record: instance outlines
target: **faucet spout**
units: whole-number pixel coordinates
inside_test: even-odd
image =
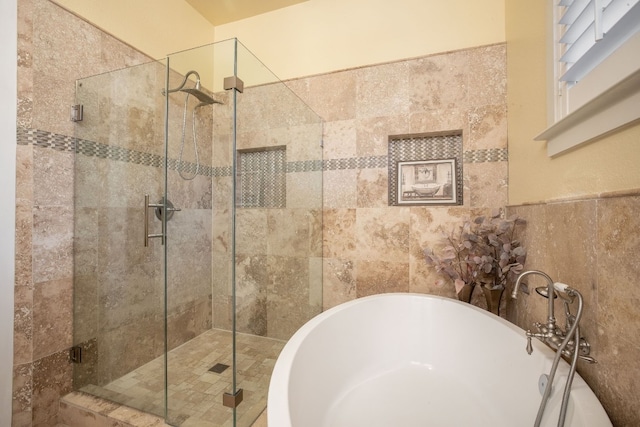
[[[555,333],[555,327],[556,321],[554,311],[554,298],[555,292],[553,279],[547,274],[538,270],[528,270],[519,275],[516,281],[511,295],[513,299],[517,299],[518,290],[523,279],[530,275],[538,275],[542,277],[546,280],[547,284],[548,310],[548,314],[546,327],[550,339]]]

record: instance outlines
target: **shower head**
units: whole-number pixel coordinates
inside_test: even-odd
[[[187,73],[184,77],[183,81],[177,88],[166,91],[168,93],[172,93],[180,91],[192,95],[197,98],[200,102],[196,108],[203,106],[214,104],[214,103],[223,104],[221,101],[216,100],[202,91],[201,89],[200,76],[196,71],[192,70]],[[194,75],[196,77],[195,88],[184,88],[187,82],[190,75]],[[165,92],[163,89],[163,95]]]
[[[222,102],[215,99],[200,90],[196,88],[184,88],[179,90],[196,97],[200,101],[201,105],[210,105],[215,103],[222,104]]]

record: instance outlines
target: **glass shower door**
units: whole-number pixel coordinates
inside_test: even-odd
[[[165,153],[164,132],[165,98],[162,94],[165,84],[166,61],[154,61],[149,63],[83,79],[77,81],[76,102],[82,106],[82,120],[76,122],[74,270],[74,388],[104,398],[162,416],[165,410],[164,375],[165,328],[164,313],[164,247],[159,239],[151,239],[148,246],[144,247],[144,231],[145,193],[154,204],[164,196],[164,159]],[[161,234],[161,222],[149,211],[149,234]]]
[[[235,387],[243,392],[244,401],[236,408],[236,426],[250,427],[266,406],[269,382],[275,361],[287,340],[306,322],[322,311],[322,119],[244,46],[236,40],[237,76],[243,83],[243,90],[233,92],[236,99],[235,162],[236,189],[235,194],[235,269],[234,279],[235,313]]]

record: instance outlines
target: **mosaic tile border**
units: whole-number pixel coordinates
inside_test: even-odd
[[[164,160],[163,156],[132,150],[125,148],[35,129],[29,129],[17,127],[17,145],[32,145],[44,148],[50,148],[62,151],[76,152],[89,156],[110,159],[155,167],[162,167]],[[372,156],[319,160],[293,161],[286,163],[286,173],[297,173],[319,171],[384,168],[388,167],[388,156]],[[462,163],[502,162],[508,160],[508,150],[505,148],[466,150],[462,154]],[[222,166],[214,167],[201,165],[197,174],[206,176],[221,177],[231,176],[232,172],[231,166]],[[181,163],[176,159],[169,159],[169,170],[180,170],[193,174],[196,170],[196,163],[186,162]]]

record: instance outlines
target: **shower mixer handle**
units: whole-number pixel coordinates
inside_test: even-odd
[[[158,234],[149,234],[149,208],[155,208],[164,207],[164,204],[150,203],[150,196],[147,194],[145,194],[144,199],[144,246],[147,247],[149,246],[149,239],[154,238],[161,238],[161,244],[165,245],[164,244],[165,240],[165,222],[162,223],[163,228],[162,233]]]

